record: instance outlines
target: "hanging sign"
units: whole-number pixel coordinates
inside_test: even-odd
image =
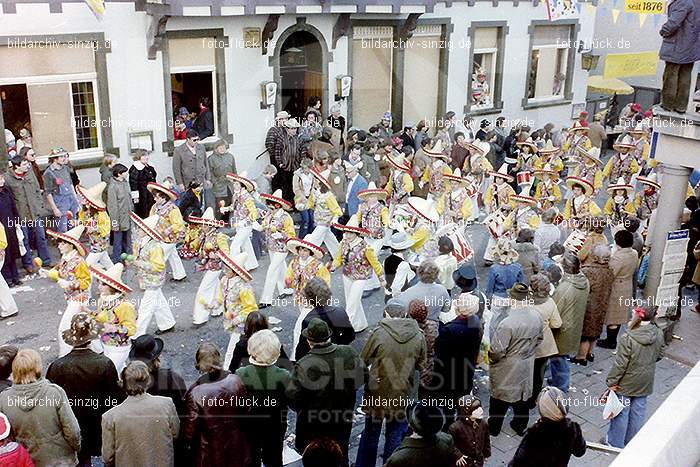
[[[665,5],[663,0],[626,0],[625,11],[629,13],[652,14],[663,14],[665,10]]]

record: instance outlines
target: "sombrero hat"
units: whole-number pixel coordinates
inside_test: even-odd
[[[147,234],[153,239],[160,242],[164,241],[163,237],[156,231],[156,227],[159,221],[160,216],[156,215],[153,215],[147,218],[142,219],[137,215],[131,211],[130,216],[133,222],[143,231]]]
[[[359,191],[357,194],[358,198],[364,200],[368,196],[373,195],[377,196],[382,199],[387,199],[388,193],[386,190],[377,188],[375,183],[373,181],[368,184],[367,189]]]
[[[547,163],[540,169],[535,169],[534,171],[534,175],[538,177],[541,177],[549,175],[550,176],[558,176],[560,172],[553,170],[551,164]]]
[[[446,174],[445,173],[444,178],[451,181],[456,181],[458,182],[467,184],[472,183],[472,179],[470,178],[462,177],[461,172],[462,171],[458,168],[451,174]]]
[[[387,154],[386,157],[388,161],[394,168],[408,172],[410,172],[410,167],[406,164],[405,159],[403,153],[396,153],[394,158],[394,154]]]
[[[242,174],[228,173],[226,176],[230,182],[238,182],[242,184],[248,192],[255,191],[255,186],[254,182],[247,177],[247,172],[244,171],[240,173]]]
[[[246,252],[242,252],[232,257],[223,252],[220,249],[217,253],[222,263],[227,267],[235,272],[239,276],[246,281],[251,281],[253,278],[251,274],[242,266],[246,261],[248,256]]]
[[[559,152],[561,148],[559,147],[555,147],[552,142],[551,140],[546,140],[545,145],[543,148],[539,149],[539,153],[545,155],[553,154]]]
[[[470,151],[476,152],[481,155],[485,155],[490,152],[491,147],[489,143],[484,141],[479,141],[481,140],[477,139],[472,142],[468,142],[467,145]]]
[[[637,177],[637,181],[641,183],[646,185],[651,186],[657,189],[660,189],[661,187],[657,180],[657,175],[656,173],[652,173],[647,177]]]
[[[509,182],[512,182],[514,179],[514,177],[508,174],[507,171],[507,164],[503,164],[499,167],[498,171],[489,171],[488,173],[490,176],[504,179]]]
[[[533,153],[537,153],[538,152],[538,148],[534,142],[533,141],[531,137],[528,137],[525,141],[517,142],[516,141],[516,146],[521,147],[527,146],[530,147]]]
[[[188,216],[188,222],[192,223],[197,224],[207,225],[217,227],[223,227],[225,224],[225,222],[220,220],[215,219],[214,212],[212,207],[208,207],[201,217]]]
[[[630,135],[624,135],[623,137],[619,138],[618,139],[613,145],[613,149],[615,150],[626,149],[633,149],[636,147]]]
[[[312,167],[311,172],[314,178],[315,178],[323,185],[329,190],[333,189],[330,183],[327,178],[330,173],[330,169],[323,172],[319,172],[319,171],[313,168]]]
[[[107,185],[105,182],[100,182],[90,188],[86,188],[80,185],[76,185],[76,190],[85,202],[88,205],[99,211],[103,211],[106,210],[106,205],[102,199],[102,195]]]
[[[147,184],[147,188],[152,194],[155,190],[162,193],[169,197],[171,201],[177,200],[178,196],[172,189],[170,182],[164,182],[161,184],[154,182],[150,182]]]
[[[594,162],[598,165],[602,165],[602,162],[600,158],[600,148],[596,147],[592,147],[587,149],[579,144],[576,148],[577,152],[590,160]]]
[[[415,242],[406,232],[402,231],[395,231],[391,236],[387,247],[397,251],[405,250],[413,246]]]
[[[359,226],[359,222],[357,214],[351,216],[346,225],[337,223],[333,224],[333,227],[339,230],[346,232],[354,233],[360,235],[369,235],[369,231],[366,229]]]
[[[426,220],[433,223],[437,222],[439,218],[439,214],[434,205],[430,202],[423,198],[417,197],[409,197],[407,201],[408,206],[413,212]]]
[[[606,190],[609,193],[613,193],[617,190],[626,190],[627,194],[631,193],[635,188],[631,185],[626,183],[624,177],[619,177],[616,183],[612,184],[609,184]]]
[[[573,185],[579,185],[583,187],[585,195],[590,196],[595,190],[593,184],[587,180],[579,177],[571,176],[566,179],[566,183],[569,189],[573,189]]]
[[[80,238],[84,232],[85,228],[83,224],[78,224],[78,225],[64,233],[48,229],[45,231],[48,235],[58,240],[63,241],[69,243],[74,246],[80,255],[81,256],[85,256],[87,253],[85,246],[80,242]]]
[[[646,127],[642,122],[638,122],[634,128],[628,130],[629,133],[638,134],[643,134],[647,132],[647,128]]]
[[[286,210],[291,210],[293,207],[292,203],[282,198],[283,195],[281,189],[276,189],[273,194],[262,193],[260,196],[265,202],[276,203],[282,206]]]
[[[122,263],[115,263],[113,266],[106,270],[99,267],[90,265],[89,268],[91,272],[97,280],[125,294],[132,292],[132,289],[122,281],[122,277],[124,266]]]
[[[509,196],[509,200],[516,202],[528,204],[533,206],[537,204],[537,200],[533,197],[526,194],[530,192],[531,184],[526,184],[521,186],[521,194],[514,194]]]
[[[448,156],[444,153],[444,149],[443,145],[442,140],[437,140],[434,146],[430,149],[424,149],[425,154],[431,157],[436,158],[448,158]]]
[[[585,131],[587,132],[590,128],[581,124],[580,121],[576,121],[569,130],[570,132]]]
[[[491,252],[492,256],[500,262],[507,264],[513,263],[519,259],[519,253],[515,249],[513,240],[503,237],[499,238],[495,245],[493,245]]]
[[[306,235],[305,239],[295,238],[289,238],[286,242],[287,249],[293,254],[298,255],[298,250],[300,247],[309,250],[316,258],[321,259],[325,253],[323,249],[319,246],[309,240],[310,235]]]

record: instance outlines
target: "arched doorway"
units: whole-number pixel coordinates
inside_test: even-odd
[[[310,96],[319,96],[324,103],[326,75],[327,71],[326,67],[325,48],[318,36],[307,29],[297,29],[281,36],[276,57],[279,61],[279,75],[280,93],[279,110],[285,110],[295,117],[300,119],[304,116]]]

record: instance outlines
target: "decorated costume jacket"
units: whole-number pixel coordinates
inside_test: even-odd
[[[92,314],[100,328],[100,339],[103,344],[113,346],[131,346],[129,337],[135,334],[136,330],[137,313],[133,304],[127,300],[123,293],[118,292],[109,296],[99,296],[97,303],[97,309]]]
[[[359,205],[357,213],[360,224],[360,227],[369,230],[371,238],[376,239],[384,238],[386,228],[389,224],[389,211],[387,207],[380,202],[371,207],[367,202],[363,202]]]
[[[317,225],[325,226],[329,226],[344,214],[331,190],[325,193],[321,193],[317,191],[313,191],[309,199],[309,208],[314,210],[314,220]]]
[[[340,253],[334,260],[333,264],[335,268],[343,267],[343,275],[352,280],[365,280],[370,278],[373,270],[380,278],[383,274],[383,269],[377,258],[373,249],[368,245],[362,237],[357,237],[350,242],[344,239],[340,242]]]
[[[64,290],[64,297],[66,301],[73,301],[84,302],[88,298],[87,293],[91,284],[91,275],[88,266],[83,257],[79,255],[77,251],[73,250],[66,255],[62,256],[59,262],[54,269],[58,272],[58,278],[69,282]]]
[[[308,257],[304,262],[299,256],[295,256],[289,264],[285,277],[285,283],[286,287],[294,289],[295,299],[299,305],[304,303],[304,298],[303,291],[307,283],[313,278],[318,277],[322,279],[330,286],[330,273],[324,264],[319,260],[312,256]]]
[[[151,290],[160,288],[165,281],[166,269],[165,259],[163,250],[159,242],[146,234],[141,234],[140,238],[133,245],[134,264],[137,269],[137,274],[139,285],[142,290]]]
[[[252,286],[239,276],[235,275],[232,279],[225,276],[221,278],[219,286],[218,298],[218,302],[223,308],[223,314],[224,318],[223,323],[224,329],[229,331],[242,333],[245,321],[248,315],[252,312],[258,309],[257,303]]]
[[[280,208],[272,212],[264,218],[263,225],[263,232],[267,243],[268,251],[273,252],[285,253],[287,251],[286,244],[287,240],[296,236],[293,221],[291,217],[287,212]]]
[[[111,222],[107,211],[98,211],[95,216],[88,217],[87,209],[82,209],[78,214],[78,218],[80,223],[85,226],[85,232],[90,253],[100,253],[108,250],[109,244],[109,240],[111,229]]]
[[[163,238],[165,243],[178,243],[182,241],[185,235],[185,230],[186,226],[179,209],[172,201],[168,201],[159,206],[154,204],[151,208],[150,215],[158,215],[159,219],[155,229]]]

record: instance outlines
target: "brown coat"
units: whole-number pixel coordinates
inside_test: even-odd
[[[638,255],[632,248],[624,248],[616,251],[610,259],[609,266],[613,273],[614,278],[609,299],[605,323],[608,325],[618,325],[626,323],[629,319],[629,310],[632,304],[633,292],[633,279],[638,263]]]
[[[581,269],[588,279],[590,286],[590,291],[583,325],[582,336],[594,339],[598,337],[602,334],[605,318],[611,290],[614,279],[613,273],[609,266],[605,264],[592,263],[583,265]]]

